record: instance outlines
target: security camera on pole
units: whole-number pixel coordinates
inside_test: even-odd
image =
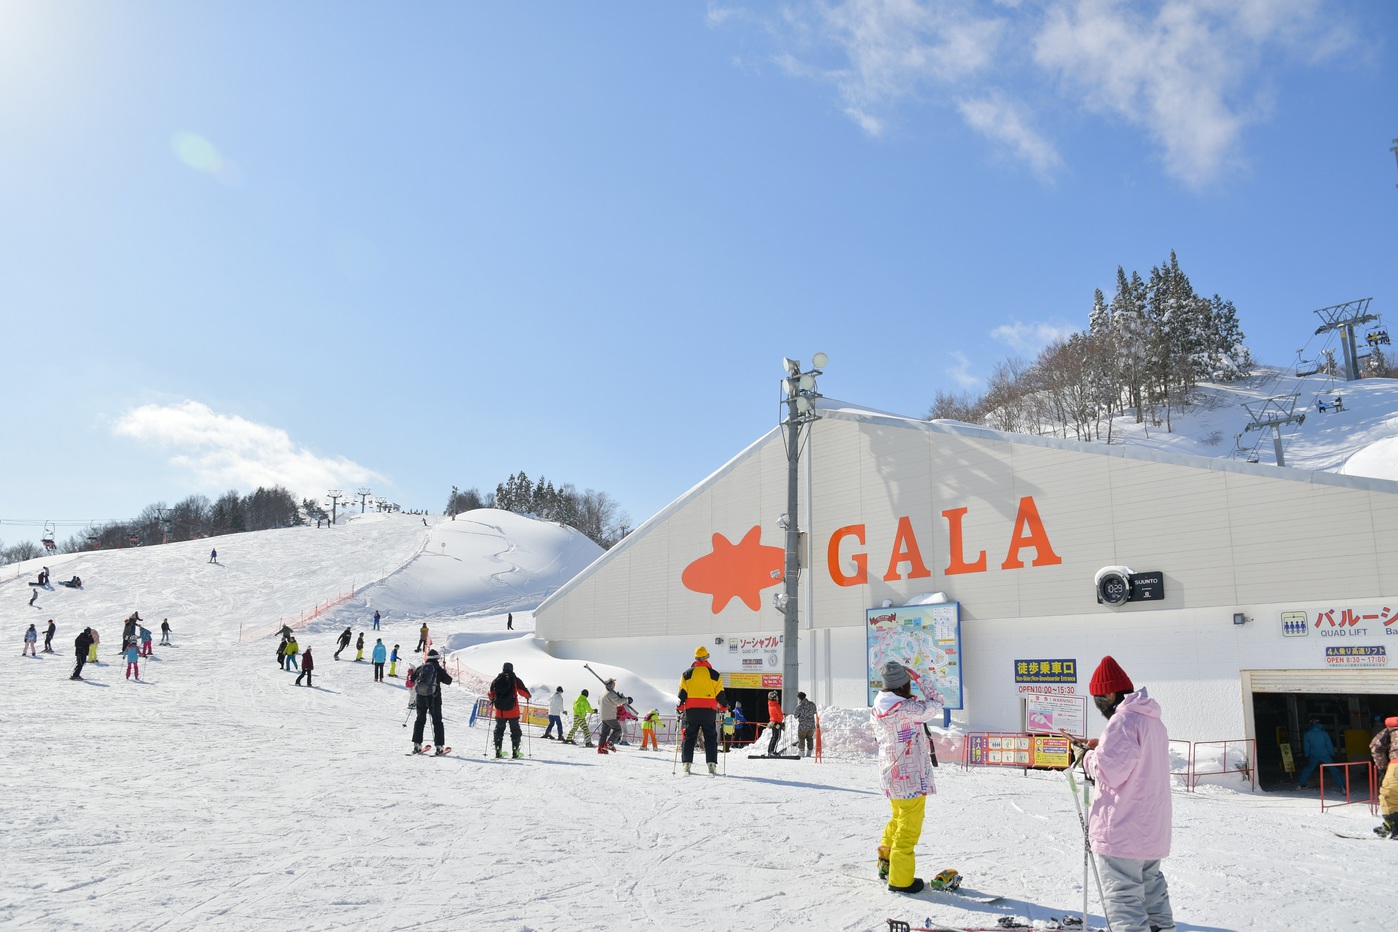
[[[787,511],[778,521],[785,531],[784,590],[774,595],[774,604],[784,615],[784,659],[782,688],[782,709],[784,714],[794,714],[798,687],[798,601],[800,528],[798,518],[798,471],[801,441],[801,428],[819,418],[815,410],[815,399],[821,397],[817,391],[816,378],[828,362],[827,354],[815,353],[810,370],[803,371],[799,360],[784,358],[783,402],[785,406],[786,446],[788,469]]]

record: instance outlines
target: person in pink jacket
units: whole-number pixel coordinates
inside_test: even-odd
[[[912,698],[910,670],[891,659],[880,668],[884,687],[875,697],[872,712],[872,724],[878,741],[881,778],[885,794],[891,805],[891,817],[885,827],[879,849],[880,875],[884,873],[886,861],[889,891],[913,894],[920,892],[926,884],[915,876],[915,848],[919,840],[924,819],[926,796],[935,792],[928,736],[922,724],[942,717],[942,697],[929,686],[923,686],[924,700]]]
[[[1098,856],[1105,908],[1113,932],[1176,932],[1161,860],[1169,854],[1171,839],[1171,786],[1168,736],[1158,703],[1150,699],[1145,688],[1138,690],[1112,656],[1105,656],[1088,684],[1094,703],[1108,721],[1099,739],[1090,740],[1083,762],[1088,775],[1096,782],[1097,792],[1089,817],[1089,834],[1092,850]]]

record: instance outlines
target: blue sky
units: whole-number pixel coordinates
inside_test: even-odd
[[[515,470],[610,493],[639,523],[776,423],[781,358],[829,354],[822,392],[876,408],[922,415],[938,391],[978,391],[996,362],[1085,325],[1094,288],[1110,292],[1117,264],[1146,273],[1175,250],[1198,291],[1233,299],[1256,357],[1286,365],[1319,324],[1312,310],[1365,296],[1386,316],[1394,309],[1397,5],[1320,0],[955,2],[420,4],[5,0],[0,10],[0,297],[7,325],[8,455],[0,458],[0,541],[37,538],[21,521],[130,518],[149,503],[279,482],[305,495],[366,486],[407,508],[442,509],[452,484],[488,490]]]

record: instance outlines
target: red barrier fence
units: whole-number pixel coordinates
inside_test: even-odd
[[[1190,791],[1194,789],[1200,776],[1219,775],[1234,773],[1246,774],[1254,791],[1256,787],[1256,748],[1254,739],[1229,739],[1218,741],[1202,741],[1194,743],[1191,755],[1190,771],[1187,778]],[[1199,752],[1201,748],[1216,747],[1221,747],[1221,769],[1203,771],[1199,769]],[[1229,749],[1235,749],[1240,745],[1244,748],[1240,764],[1229,765]]]
[[[1372,815],[1377,815],[1379,806],[1378,793],[1379,780],[1377,770],[1372,761],[1357,761],[1326,764],[1320,764],[1320,798],[1322,811],[1332,808],[1361,803],[1367,803]],[[1326,802],[1326,770],[1339,770],[1344,775],[1342,780],[1331,780],[1335,784],[1343,783],[1343,802]],[[1367,783],[1367,797],[1359,799],[1353,799],[1352,772],[1355,767],[1363,768],[1363,778]]]
[[[240,623],[239,630],[239,643],[256,640],[276,634],[286,627],[296,630],[333,608],[351,599],[356,594],[356,587],[353,582],[348,590],[324,602],[317,603],[313,608],[302,611],[298,616],[279,618],[275,624],[270,624],[246,627]]]

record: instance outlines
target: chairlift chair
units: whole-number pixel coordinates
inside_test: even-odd
[[[1302,360],[1297,363],[1296,377],[1305,377],[1316,374],[1320,370],[1319,360]]]
[[[1366,335],[1366,341],[1370,346],[1391,345],[1391,341],[1386,329],[1379,328],[1379,329],[1370,330]]]

